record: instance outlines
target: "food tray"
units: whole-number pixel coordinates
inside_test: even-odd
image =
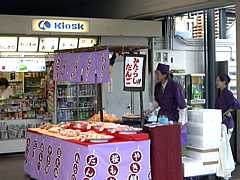
[[[139,115],[123,115],[122,117],[123,121],[124,119],[129,120],[141,120],[141,116]]]
[[[108,141],[112,139],[90,139],[89,142],[94,143],[105,143],[110,142]]]

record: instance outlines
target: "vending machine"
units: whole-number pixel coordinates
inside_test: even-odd
[[[205,83],[205,74],[189,74],[187,75],[186,76],[186,92],[188,104],[192,109],[203,108],[206,106],[206,95],[204,81]]]
[[[185,70],[171,70],[172,79],[180,85],[182,89],[185,99],[186,97],[186,77]]]

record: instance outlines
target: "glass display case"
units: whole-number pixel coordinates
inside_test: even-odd
[[[77,84],[69,83],[57,83],[56,94],[56,118],[57,122],[68,121],[72,121],[85,120],[89,118],[94,114],[96,113],[97,103],[96,89],[96,85]]]
[[[203,74],[188,74],[190,75],[186,75],[186,85],[187,95],[188,105],[189,105],[193,108],[204,108],[206,103],[205,87],[204,85],[205,79],[205,75]]]
[[[173,77],[173,80],[178,83],[181,87],[183,91],[184,97],[186,97],[186,75],[182,73],[172,73]]]

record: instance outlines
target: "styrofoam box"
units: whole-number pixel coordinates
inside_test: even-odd
[[[185,155],[191,158],[203,161],[203,162],[207,162],[218,161],[219,159],[219,153],[217,149],[217,151],[209,152],[199,152],[194,150],[186,149],[186,151]]]
[[[190,122],[197,123],[210,124],[221,123],[222,121],[222,112],[221,110],[213,109],[201,109],[197,110],[189,110],[188,113],[188,121]]]
[[[212,149],[219,148],[220,144],[220,139],[216,139],[215,137],[206,137],[204,138],[203,136],[199,136],[191,135],[188,134],[187,137],[187,146],[194,148],[207,150],[208,149]]]
[[[207,165],[203,165],[203,162],[199,160],[196,160],[192,158],[187,157],[183,157],[184,176],[185,177],[190,177],[206,175],[216,174],[218,164]]]
[[[216,138],[218,140],[220,140],[221,136],[221,123],[210,124],[204,123],[194,123],[190,122],[188,123],[187,124],[187,133],[188,135],[203,136],[204,139],[209,137]]]

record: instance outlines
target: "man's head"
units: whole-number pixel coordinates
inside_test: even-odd
[[[159,63],[155,72],[155,76],[156,80],[162,82],[166,81],[169,77],[169,72],[170,68],[169,65],[167,65]]]
[[[9,84],[8,80],[5,78],[0,78],[0,91],[2,91],[6,89],[7,87],[8,89]]]

